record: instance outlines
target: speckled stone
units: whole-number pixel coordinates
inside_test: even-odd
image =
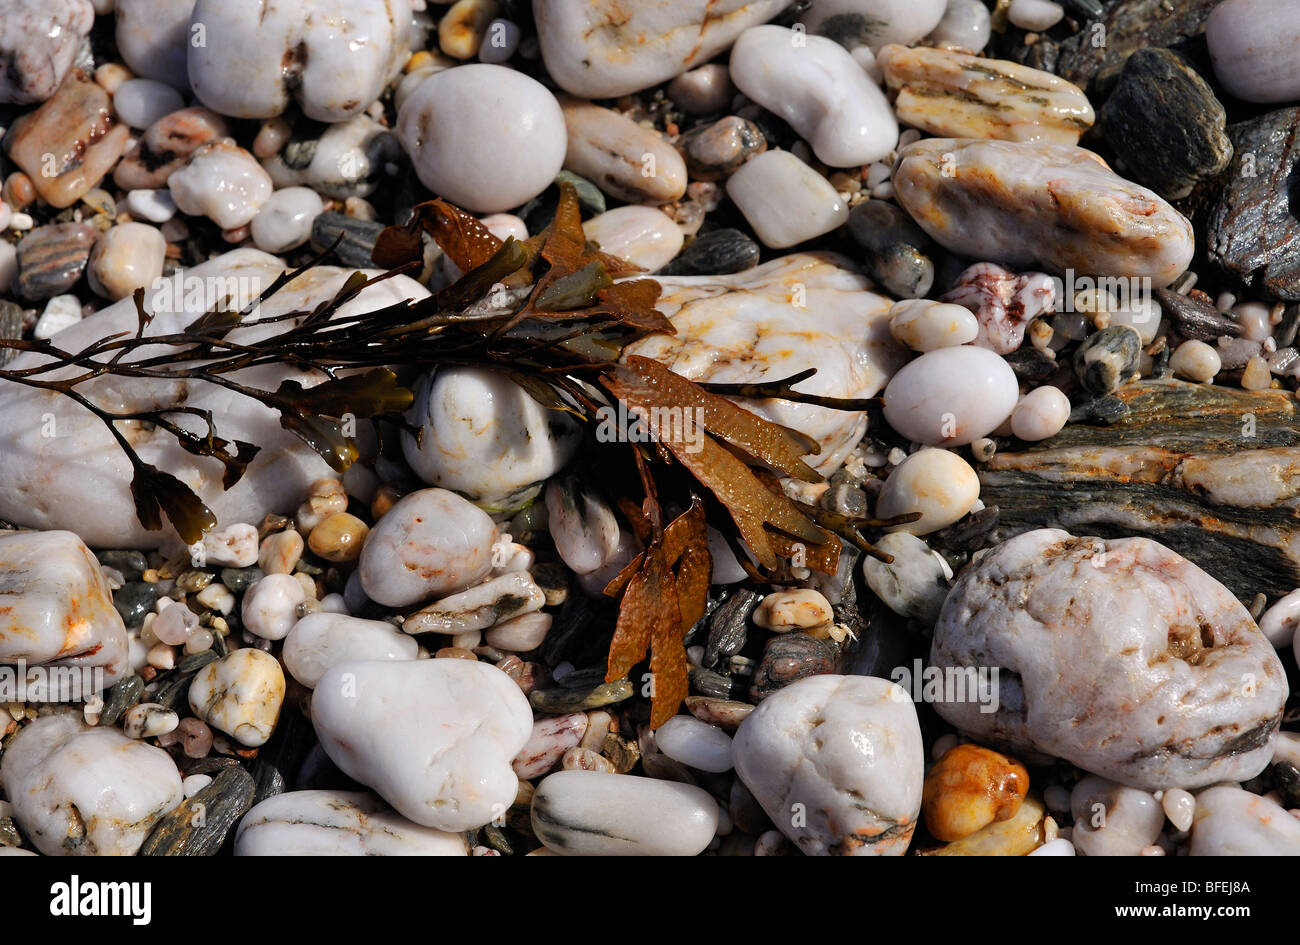
[[[810,676],[834,672],[834,652],[830,643],[804,633],[786,633],[772,636],[764,646],[762,657],[754,673],[749,696],[757,702],[769,697],[792,683]]]
[[[1172,4],[1167,0],[1128,0],[1122,3],[1111,4],[1100,24],[1087,26],[1061,44],[1058,74],[1086,90],[1091,84],[1105,91],[1109,88],[1130,56],[1139,49],[1151,47],[1170,47],[1203,34],[1208,16],[1221,0],[1180,0]]]

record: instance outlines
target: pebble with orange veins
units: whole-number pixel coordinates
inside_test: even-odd
[[[114,117],[109,94],[81,70],[77,69],[69,73],[53,96],[36,110],[25,114],[14,122],[5,138],[5,148],[13,162],[26,173],[38,196],[56,209],[68,208],[99,183],[127,149],[131,129]],[[55,156],[53,168],[48,163],[49,155]]]
[[[951,253],[978,258],[994,257],[1011,268],[1037,266],[1059,275],[1071,270],[1077,275],[1149,278],[1155,288],[1167,286],[1188,268],[1195,246],[1192,224],[1156,193],[1117,176],[1097,154],[1071,145],[954,138],[930,138],[909,145],[900,155],[892,178],[897,199],[922,229]]]
[[[948,751],[926,776],[923,792],[923,810],[927,828],[935,838],[947,842],[959,840],[996,821],[1006,821],[1017,813],[1026,795],[1029,784],[1028,771],[1018,762],[992,750],[974,744],[962,744]]]

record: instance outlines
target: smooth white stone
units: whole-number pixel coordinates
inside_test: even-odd
[[[78,57],[83,41],[94,25],[95,10],[87,0],[7,0],[0,9],[0,105],[26,105],[45,101],[53,96]]]
[[[992,257],[1011,267],[1037,266],[1057,275],[1149,278],[1153,288],[1166,287],[1187,269],[1195,249],[1193,226],[1183,215],[1153,192],[1118,176],[1093,152],[1069,145],[973,139],[927,138],[911,145],[899,155],[892,180],[899,203],[930,236],[954,254],[982,259]]]
[[[727,193],[754,229],[761,242],[772,248],[787,248],[832,231],[847,222],[849,209],[831,184],[815,170],[787,151],[775,150],[766,152],[749,160],[726,181]]]
[[[533,7],[544,63],[551,77],[570,94],[589,99],[613,98],[649,88],[708,61],[731,45],[745,29],[770,19],[788,5],[788,0],[656,0],[632,4],[615,0],[534,0]]]
[[[161,81],[181,91],[188,91],[187,55],[191,43],[199,34],[191,34],[191,17],[195,4],[194,0],[116,0],[116,41],[123,60],[135,75]]]
[[[575,480],[557,478],[548,483],[544,494],[547,513],[547,527],[555,544],[557,552],[566,565],[577,574],[588,574],[597,570],[613,557],[619,542],[620,527],[612,508],[594,492],[581,488]]]
[[[400,147],[390,130],[365,113],[327,127],[317,140],[315,151],[306,167],[292,168],[285,163],[283,150],[267,159],[263,164],[277,189],[304,186],[327,196],[342,200],[352,196],[367,197],[374,193],[384,179],[385,165],[399,159]]]
[[[1193,339],[1181,343],[1170,356],[1169,365],[1175,374],[1193,382],[1207,382],[1213,379],[1222,367],[1221,357],[1215,347],[1199,340]]]
[[[258,747],[266,743],[275,729],[285,692],[285,679],[279,663],[271,654],[246,646],[202,668],[194,677],[189,690],[189,704],[195,715],[213,727],[229,735],[245,747]]]
[[[82,320],[82,310],[80,300],[75,295],[58,295],[49,299],[33,330],[33,337],[38,340],[47,340]]]
[[[1234,786],[1215,786],[1198,794],[1189,847],[1191,856],[1300,856],[1300,820],[1271,800]]]
[[[488,646],[508,652],[528,652],[540,646],[552,626],[553,619],[549,614],[537,613],[529,613],[497,624],[484,633],[484,643]]]
[[[803,588],[787,591],[780,591],[766,595],[753,611],[752,618],[757,626],[776,632],[809,629],[823,626],[834,619],[834,612],[830,603],[822,593],[812,589]]]
[[[197,774],[184,778],[182,782],[182,788],[186,798],[192,797],[213,781],[212,777],[205,774]]]
[[[552,774],[539,784],[531,804],[533,834],[553,853],[572,856],[693,856],[702,852],[712,840],[718,826],[719,806],[709,793],[692,785],[637,776],[569,769]]]
[[[410,55],[413,21],[411,0],[264,0],[258,3],[233,3],[228,0],[197,0],[192,21],[205,27],[205,45],[191,43],[188,53],[188,77],[197,97],[215,112],[239,118],[266,118],[281,114],[295,100],[307,117],[322,122],[340,122],[367,109],[398,74]]]
[[[1063,18],[1065,11],[1061,5],[1050,0],[1011,0],[1007,15],[1012,24],[1027,31],[1040,32],[1048,30]]]
[[[1155,843],[1164,824],[1165,814],[1162,805],[1150,793],[1094,776],[1087,776],[1077,784],[1071,794],[1071,807],[1074,823],[1071,841],[1078,851],[1086,856],[1137,856],[1143,848]]]
[[[843,398],[874,397],[907,357],[888,332],[889,299],[872,291],[872,283],[853,269],[844,257],[800,252],[734,275],[657,278],[664,290],[657,306],[674,324],[676,335],[655,334],[627,346],[624,353],[652,357],[691,380],[720,383],[749,383],[784,378],[811,367],[818,372],[797,386],[802,391]],[[825,476],[836,471],[866,430],[866,414],[772,399],[760,401],[738,401],[747,409],[777,423],[802,431],[820,444],[821,452],[804,459]]]
[[[388,622],[357,618],[338,613],[322,611],[307,616],[297,621],[284,639],[282,656],[286,669],[295,680],[307,688],[314,688],[322,675],[329,669],[342,663],[370,660],[416,660],[419,647],[415,640]]]
[[[206,216],[223,229],[232,229],[250,223],[274,191],[271,179],[251,153],[234,145],[231,139],[222,139],[202,146],[194,152],[186,166],[172,173],[168,179],[168,188],[178,208],[184,213],[197,216]]]
[[[974,741],[998,743],[1026,763],[1037,764],[1046,756],[1064,758],[1085,770],[1144,790],[1199,787],[1225,780],[1254,778],[1267,764],[1288,688],[1280,661],[1245,609],[1225,587],[1190,562],[1148,538],[1075,538],[1058,529],[1041,529],[1019,535],[995,547],[962,573],[945,603],[934,632],[929,664],[938,668],[1000,666],[999,704],[993,712],[973,701],[935,701],[938,713]]]
[[[170,85],[153,79],[140,78],[124,81],[113,94],[112,101],[114,113],[132,128],[142,130],[147,129],[156,121],[169,114],[185,107],[184,100],[178,91]]]
[[[116,682],[128,669],[128,636],[123,621],[113,605],[110,588],[97,559],[76,535],[67,531],[0,533],[0,665],[23,661],[28,665],[27,694],[33,701],[81,699]],[[69,667],[69,673],[30,672],[37,667]],[[85,671],[73,674],[71,667]]]
[[[1177,788],[1164,791],[1161,803],[1164,812],[1170,823],[1179,831],[1186,831],[1190,829],[1193,822],[1196,805],[1196,799],[1190,792]]]
[[[1274,646],[1279,648],[1291,645],[1296,634],[1300,629],[1300,588],[1279,599],[1262,614],[1258,622],[1260,629]]]
[[[954,446],[966,444],[989,434],[1011,415],[1018,402],[1018,383],[1014,372],[1003,358],[984,348],[965,345],[938,349],[921,355],[896,373],[885,389],[884,417],[893,429],[908,439],[933,446]]]
[[[499,372],[480,367],[448,366],[433,370],[419,381],[407,420],[423,430],[419,444],[408,432],[402,435],[403,453],[412,470],[426,482],[464,494],[490,510],[508,511],[536,496],[542,482],[556,473],[570,460],[580,441],[579,427],[562,412],[544,408],[521,387]]]
[[[582,101],[566,97],[561,103],[567,131],[567,150],[563,167],[589,180],[610,196],[623,201],[665,203],[677,200],[684,195],[688,180],[687,168],[681,153],[656,131],[641,125],[621,113]]]
[[[183,645],[198,626],[199,618],[187,605],[159,607],[156,619],[150,625],[150,631],[162,643],[171,646]],[[167,598],[159,599],[159,605]]]
[[[251,233],[254,244],[260,249],[270,253],[281,253],[302,245],[310,238],[313,220],[323,211],[323,199],[313,190],[306,187],[295,186],[276,190],[261,208],[251,222]]]
[[[589,725],[589,720],[586,712],[575,712],[557,716],[541,717],[535,720],[528,740],[512,762],[512,769],[520,779],[530,779],[542,776],[558,764],[566,751],[580,745]]]
[[[477,828],[502,815],[514,801],[519,783],[510,765],[532,733],[533,715],[527,699],[512,678],[487,663],[454,659],[387,662],[369,661],[339,664],[329,669],[319,680],[311,704],[311,718],[326,754],[348,775],[373,788],[409,820],[443,830],[456,831]]]
[[[296,621],[296,608],[305,598],[304,588],[293,575],[285,573],[271,573],[257,581],[248,588],[241,605],[241,615],[244,627],[251,633],[268,640],[281,640],[286,636]]]
[[[540,610],[545,604],[546,594],[525,571],[514,571],[500,575],[468,589],[441,599],[408,617],[404,624],[404,631],[411,634],[432,632],[455,636],[488,629],[500,621]]]
[[[971,343],[979,335],[979,322],[970,310],[962,305],[921,299],[909,299],[895,303],[890,310],[890,331],[895,339],[915,351],[922,352]]]
[[[1068,840],[1063,838],[1057,838],[1042,845],[1030,852],[1028,856],[1076,856],[1074,845]]]
[[[988,9],[981,0],[948,0],[946,9],[938,25],[925,39],[937,46],[953,46],[975,53],[982,51],[991,37],[991,17]]]
[[[946,561],[920,538],[906,531],[893,531],[873,543],[895,559],[888,564],[870,555],[863,555],[863,574],[868,586],[890,609],[901,616],[918,620],[932,627],[950,587],[952,572]]]
[[[367,792],[304,790],[283,793],[270,797],[253,807],[241,820],[235,833],[235,856],[467,856],[469,851],[463,835],[445,832],[413,823],[392,810],[377,797]]]
[[[77,714],[63,713],[32,720],[7,742],[0,763],[0,784],[13,807],[13,815],[24,836],[44,855],[134,856],[158,820],[183,800],[180,774],[170,756],[164,750],[128,737],[114,727],[86,727]]]
[[[915,707],[903,689],[884,679],[859,676],[817,675],[798,680],[763,700],[741,724],[732,744],[736,772],[780,831],[807,855],[904,855],[911,839],[921,807],[925,754]]]
[[[503,241],[510,237],[522,241],[527,239],[529,235],[525,222],[515,215],[504,213],[494,213],[482,217],[480,221],[495,236]],[[590,227],[595,218],[584,222],[584,230],[590,240],[592,239]]]
[[[235,523],[228,526],[205,533],[203,541],[203,550],[206,564],[240,568],[256,564],[258,560],[259,544],[259,535],[256,526],[246,523]]]
[[[786,120],[799,135],[807,140],[820,161],[834,167],[852,167],[884,159],[898,144],[899,128],[883,92],[870,79],[850,54],[835,41],[776,26],[759,26],[746,31],[735,43],[730,62],[731,78],[735,85],[754,101]]]
[[[158,228],[143,223],[127,222],[112,227],[97,240],[91,252],[87,269],[88,283],[97,294],[115,301],[131,295],[135,289],[148,287],[161,277],[166,256],[166,241]]]
[[[874,51],[889,43],[912,44],[926,36],[940,23],[945,11],[945,0],[815,0],[810,10],[803,14],[800,21],[812,32],[831,37],[849,49],[864,45]]]
[[[1206,38],[1216,78],[1229,93],[1248,102],[1263,103],[1293,103],[1300,100],[1300,9],[1292,0],[1226,0],[1214,8],[1206,22]]]
[[[178,209],[168,189],[137,189],[129,192],[125,200],[126,209],[134,216],[161,224],[175,216]]]
[[[405,607],[433,597],[453,593],[481,581],[491,570],[492,548],[500,534],[486,513],[457,494],[443,489],[424,489],[403,497],[372,527],[359,560],[358,572],[361,585],[369,599],[391,607]]]
[[[679,226],[664,213],[653,207],[630,205],[607,211],[584,222],[583,227],[587,239],[598,244],[604,252],[627,260],[649,272],[655,272],[673,259],[682,248],[684,237]]]
[[[927,448],[910,455],[891,472],[880,492],[876,506],[876,517],[886,518],[919,511],[922,517],[916,521],[895,526],[894,530],[919,535],[929,534],[957,521],[974,509],[979,493],[979,477],[962,457],[945,449]]]
[[[731,770],[733,766],[732,749],[732,738],[721,729],[691,716],[677,715],[665,722],[655,733],[657,748],[667,756],[689,767],[706,772],[719,773]]]
[[[1050,385],[1044,385],[1029,392],[1013,410],[1010,419],[1013,434],[1020,439],[1029,442],[1044,440],[1059,432],[1068,420],[1071,409],[1069,398],[1058,388]]]
[[[423,81],[407,98],[398,114],[397,133],[423,185],[464,209],[482,213],[504,211],[523,204],[547,188],[564,164],[567,142],[564,118],[558,102],[548,89],[530,77],[506,67],[486,64],[471,64],[437,72]],[[446,146],[451,139],[457,146]]]

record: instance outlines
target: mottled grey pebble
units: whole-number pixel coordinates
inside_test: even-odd
[[[242,593],[255,582],[262,579],[265,575],[261,568],[253,566],[245,568],[222,568],[220,572],[220,579],[225,586],[236,594]]]
[[[866,252],[865,261],[869,275],[896,296],[904,299],[925,297],[933,286],[935,274],[934,263],[928,255],[933,245],[928,236],[896,205],[880,200],[867,200],[854,207],[849,216],[848,227],[851,236]]]
[[[1119,388],[1137,369],[1142,347],[1139,333],[1127,326],[1111,326],[1095,333],[1085,340],[1075,354],[1074,365],[1075,372],[1086,389],[1097,395],[1109,394]]]
[[[716,181],[729,176],[749,159],[766,151],[767,143],[761,129],[754,123],[737,116],[728,116],[716,122],[692,129],[682,136],[678,143],[684,155],[692,180]]]
[[[757,266],[761,251],[757,243],[738,229],[724,228],[700,234],[692,241],[670,262],[659,271],[664,275],[708,275],[736,273]]]
[[[1086,90],[1093,85],[1103,91],[1109,89],[1127,60],[1136,50],[1151,47],[1170,47],[1203,34],[1206,19],[1220,0],[1129,0],[1111,5],[1100,22],[1101,28],[1087,27],[1062,42],[1057,74]]]
[[[708,630],[705,643],[704,666],[711,668],[717,666],[720,658],[733,656],[741,651],[747,641],[749,616],[763,596],[748,587],[735,589],[706,619]]]
[[[157,600],[157,587],[153,584],[137,581],[130,581],[113,593],[114,606],[128,628],[140,626],[146,614],[151,611]]]
[[[804,633],[786,633],[773,636],[766,642],[762,659],[755,673],[749,694],[753,701],[759,702],[795,681],[813,675],[833,673],[835,655],[831,644]]]
[[[44,300],[65,293],[75,285],[84,271],[97,236],[96,230],[86,224],[73,222],[43,226],[33,230],[19,242],[16,248],[18,264],[17,295],[30,300]]]
[[[1164,315],[1170,319],[1180,335],[1190,339],[1212,342],[1221,336],[1237,336],[1241,334],[1242,326],[1220,313],[1208,302],[1191,295],[1185,295],[1166,289],[1155,289],[1153,295]]]
[[[338,212],[330,211],[316,217],[312,225],[310,243],[313,250],[319,253],[327,251],[333,246],[333,252],[340,262],[346,266],[369,267],[374,265],[371,255],[379,235],[386,227],[382,222],[357,219]],[[334,246],[341,233],[342,239]]]
[[[251,806],[255,786],[253,778],[240,766],[236,764],[223,767],[210,783],[168,813],[157,823],[139,850],[140,856],[214,856],[221,850],[227,836]]]
[[[126,581],[137,581],[148,567],[147,559],[142,552],[135,550],[108,550],[95,553],[101,565],[115,569],[120,573]]]
[[[126,710],[140,701],[145,686],[143,678],[137,675],[130,675],[120,680],[109,690],[97,724],[101,726],[112,726],[117,722]]]

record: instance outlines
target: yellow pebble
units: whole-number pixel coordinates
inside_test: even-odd
[[[358,558],[370,528],[357,517],[345,512],[338,512],[327,517],[311,531],[308,541],[308,546],[312,552],[328,561],[335,563],[346,563],[354,561]]]
[[[964,839],[992,822],[1008,820],[1017,813],[1028,790],[1029,776],[1023,765],[997,752],[972,744],[960,744],[946,752],[925,777],[923,795],[923,808],[927,828],[936,839],[948,842]]]

